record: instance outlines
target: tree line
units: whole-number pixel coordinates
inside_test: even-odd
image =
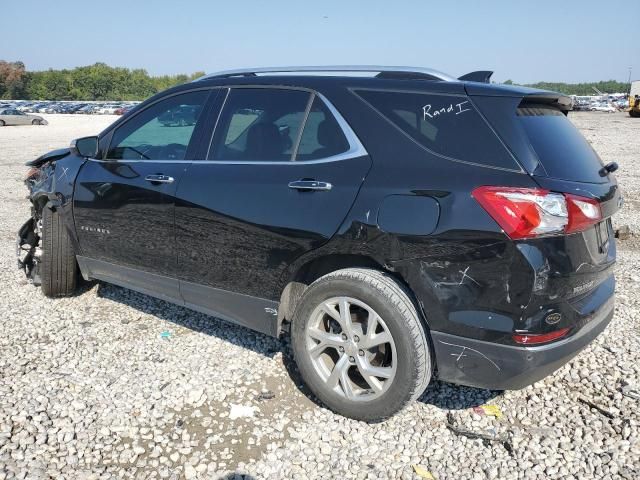
[[[157,76],[151,76],[145,69],[131,69],[119,67],[112,67],[102,63],[70,69],[38,71],[27,71],[23,62],[9,62],[0,60],[0,99],[52,100],[142,100],[169,87],[190,81],[202,76],[205,72],[196,72],[189,75],[185,74]],[[598,82],[572,84],[566,83],[540,82],[526,86],[561,92],[570,95],[595,95],[594,87],[604,93],[621,93],[629,91],[629,84],[611,80]],[[516,84],[511,80],[506,80],[504,84]]]
[[[531,84],[527,84],[522,86],[559,92],[568,95],[575,95],[582,96],[597,95],[596,91],[593,87],[603,93],[625,93],[629,91],[629,83],[620,82],[613,80],[603,81],[587,83],[575,83],[575,84],[556,82],[539,82]],[[517,85],[511,80],[506,80],[504,84]]]
[[[0,99],[52,100],[142,100],[170,87],[193,80],[203,75],[205,72],[196,72],[189,75],[185,74],[156,76],[150,76],[146,70],[112,67],[102,63],[70,69],[38,71],[27,71],[23,62],[8,62],[0,60]]]

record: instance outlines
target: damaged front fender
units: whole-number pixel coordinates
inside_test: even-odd
[[[41,243],[43,210],[48,208],[59,212],[69,233],[75,248],[78,253],[78,246],[72,214],[72,202],[75,179],[86,159],[75,156],[67,149],[58,149],[41,156],[34,160],[26,163],[26,166],[31,167],[25,180],[25,184],[29,190],[29,199],[31,203],[31,216],[18,231],[16,248],[18,265],[25,273],[28,279],[36,285],[40,283],[39,265],[42,254]]]

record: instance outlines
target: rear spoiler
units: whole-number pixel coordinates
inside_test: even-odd
[[[557,92],[541,91],[542,92],[530,93],[524,96],[520,105],[524,106],[534,104],[543,104],[552,106],[559,109],[566,115],[572,108],[573,102],[571,97],[565,95]]]
[[[493,74],[493,71],[474,71],[458,77],[458,80],[463,81],[471,81],[483,83],[490,83],[490,79]]]

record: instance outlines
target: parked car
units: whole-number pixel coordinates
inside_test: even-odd
[[[0,111],[0,127],[12,125],[47,125],[48,122],[41,117],[37,115],[26,114],[16,109],[4,109]]]
[[[94,137],[78,138],[70,148],[53,151],[27,163],[32,215],[18,233],[19,264],[48,297],[73,294],[77,275],[126,287],[275,336],[289,335],[300,374],[313,393],[335,412],[369,422],[388,417],[419,397],[432,379],[491,389],[518,389],[547,376],[568,361],[605,329],[613,316],[616,248],[611,219],[623,201],[610,163],[606,166],[566,116],[572,102],[564,94],[488,83],[487,72],[475,72],[456,79],[433,70],[374,67],[298,68],[226,71],[159,93]],[[195,125],[168,130],[160,120],[167,112],[192,107]],[[65,182],[47,181],[65,175]],[[340,77],[321,73],[341,71]]]
[[[126,113],[134,107],[130,106],[124,106],[115,110],[114,114],[118,115],[122,115]]]
[[[165,126],[187,126],[194,125],[202,107],[187,105],[180,105],[175,108],[170,109],[158,117],[158,121]]]
[[[591,106],[591,111],[597,111],[609,113],[614,113],[618,110],[615,107],[610,104],[603,103],[601,104],[595,104]]]
[[[107,104],[109,105],[103,105],[97,108],[96,112],[94,113],[105,114],[114,114],[116,110],[121,107],[118,105],[113,105]]]

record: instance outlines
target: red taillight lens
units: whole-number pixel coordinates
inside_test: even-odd
[[[525,345],[532,345],[544,343],[552,341],[559,339],[563,337],[569,332],[570,328],[564,328],[549,333],[539,334],[527,334],[525,333],[512,335],[513,340],[517,343]]]
[[[569,194],[561,194],[542,189],[516,188],[488,186],[483,186],[475,189],[471,194],[500,226],[511,239],[520,239],[552,234],[571,233],[582,231],[601,220],[600,208],[598,202],[594,200]]]
[[[569,216],[569,222],[566,229],[566,233],[573,233],[585,230],[591,226],[601,221],[602,217],[601,211],[599,203],[595,200],[570,194],[565,194]]]
[[[519,239],[554,233],[562,233],[568,222],[568,215],[564,196],[541,189],[515,188],[483,186],[477,188],[472,192],[473,196],[511,238]]]

